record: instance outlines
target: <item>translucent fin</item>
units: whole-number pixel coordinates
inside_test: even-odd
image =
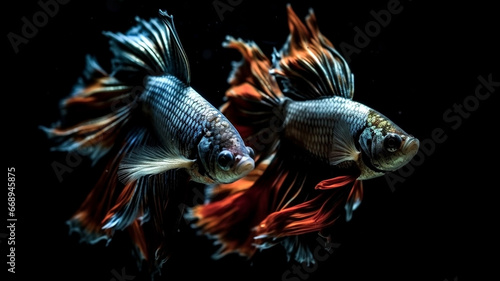
[[[324,180],[317,184],[315,188],[320,190],[331,189],[341,187],[354,182],[358,176],[348,175],[344,175],[346,176],[340,176],[333,178]]]
[[[124,188],[125,188],[118,179],[118,172],[119,164],[124,156],[136,147],[141,145],[147,137],[147,131],[144,129],[137,129],[131,131],[112,151],[114,156],[107,163],[102,174],[96,184],[71,219],[67,222],[70,227],[70,232],[75,232],[80,233],[81,241],[93,244],[101,240],[110,241],[114,233],[114,229],[109,228],[104,230],[102,222],[109,210],[115,203],[115,201]],[[135,182],[128,185],[135,185]]]
[[[280,243],[285,250],[286,250],[287,254],[288,261],[295,261],[299,263],[304,263],[308,265],[315,263],[315,259],[313,254],[308,245],[308,240],[309,236],[303,237],[305,236],[290,236],[281,238]]]
[[[310,266],[317,263],[321,260],[318,255],[320,249],[322,250],[321,257],[326,256],[326,252],[332,253],[335,248],[339,247],[339,243],[332,243],[331,235],[326,235],[322,234],[323,230],[318,232],[311,232],[311,233],[298,236],[287,236],[280,240],[280,244],[286,250],[288,259],[289,261],[293,260],[301,264],[304,264]]]
[[[119,180],[119,167],[125,156],[145,146],[152,147],[157,145],[156,140],[150,136],[147,130],[143,128],[138,128],[131,131],[123,141],[118,152],[112,151],[115,156],[109,160],[102,175],[97,183],[73,217],[68,222],[70,231],[80,233],[81,241],[93,244],[103,240],[110,242],[114,234],[118,231],[127,231],[135,246],[139,264],[146,260],[152,266],[151,270],[156,271],[166,260],[171,254],[174,242],[173,237],[177,232],[182,216],[177,207],[183,202],[188,181],[188,174],[177,170],[171,170],[149,176],[144,176],[125,183]]]
[[[304,25],[292,9],[290,4],[287,5],[288,17],[288,22],[290,34],[286,42],[279,52],[274,52],[273,63],[274,68],[272,72],[281,83],[285,95],[298,100],[314,99],[326,96],[341,96],[347,98],[352,99],[354,92],[354,79],[347,63],[329,40],[321,34],[317,25],[317,21],[312,8],[306,18],[306,22]]]
[[[276,82],[269,72],[271,68],[271,64],[269,60],[255,43],[250,41],[246,42],[238,38],[238,40],[228,36],[223,44],[224,47],[238,50],[242,56],[242,60],[238,62],[233,62],[233,69],[228,80],[230,87],[226,92],[225,97],[227,101],[221,107],[221,111],[231,122],[236,128],[246,143],[254,149],[257,158],[265,159],[275,151],[278,142],[279,134],[282,129],[284,118],[282,114],[282,95]]]
[[[360,153],[357,149],[355,144],[354,139],[350,131],[349,125],[345,121],[339,120],[335,126],[333,131],[334,135],[332,147],[329,156],[330,165],[335,166],[345,161],[358,161]]]
[[[286,236],[299,235],[322,230],[324,228],[331,226],[335,220],[335,212],[338,212],[338,207],[340,202],[329,192],[318,193],[309,200],[305,200],[297,204],[276,211],[270,214],[257,227],[255,240],[263,239],[256,244],[265,245],[266,241],[272,241],[277,238]]]
[[[272,203],[272,197],[269,195],[273,194],[274,184],[279,184],[287,177],[286,173],[280,172],[263,175],[249,188],[228,189],[222,188],[223,190],[232,192],[223,192],[219,189],[216,197],[212,194],[211,200],[205,204],[195,206],[187,211],[186,218],[193,221],[193,227],[199,230],[199,232],[215,239],[215,244],[220,244],[220,249],[212,256],[216,259],[230,253],[236,252],[243,256],[250,257],[255,253],[256,249],[253,245],[254,244],[253,233],[252,229],[266,216]],[[275,162],[270,165],[277,165]]]
[[[125,182],[136,180],[144,176],[159,174],[169,170],[183,168],[189,169],[196,160],[191,160],[184,157],[179,153],[175,153],[167,150],[161,146],[157,146],[155,147],[142,147],[134,150],[127,157],[123,159],[120,165],[119,176],[120,179]]]
[[[352,218],[353,211],[356,210],[361,203],[363,196],[363,185],[361,180],[356,180],[350,192],[345,205],[346,215],[346,221],[350,221]]]
[[[113,146],[116,141],[119,132],[128,122],[135,104],[131,100],[131,86],[127,85],[108,75],[98,64],[93,57],[87,56],[85,69],[83,75],[75,86],[72,94],[61,102],[61,121],[57,122],[53,128],[41,127],[54,142],[52,150],[61,151],[81,151],[88,155],[94,164],[105,155]]]
[[[156,76],[168,74],[172,75],[189,85],[190,81],[190,73],[188,60],[175,28],[172,15],[168,15],[165,11],[159,10],[160,19],[153,18],[149,22],[136,17],[137,25],[124,34],[122,33],[104,32],[104,34],[110,38],[110,48],[114,55],[113,64],[113,75],[130,79],[138,78],[140,82],[144,76]]]
[[[321,190],[313,187],[318,183],[317,178],[323,174],[328,167],[313,168],[309,169],[306,165],[298,165],[292,160],[294,156],[287,155],[284,151],[278,151],[260,177],[254,179],[254,183],[248,188],[240,188],[231,192],[223,188],[205,204],[196,206],[190,210],[189,216],[194,222],[192,226],[213,239],[222,246],[214,257],[218,258],[229,253],[235,252],[248,257],[252,257],[256,250],[268,248],[280,243],[284,239],[305,235],[322,230],[331,226],[342,213],[350,187],[348,183],[353,181],[342,181],[338,188]],[[306,257],[302,243],[287,243],[287,250],[292,257],[300,250],[300,257]],[[303,241],[300,237],[295,241]]]
[[[143,228],[142,227],[140,221],[136,220],[127,228],[130,237],[135,246],[136,251],[135,252],[138,262],[138,267],[141,267],[143,261],[148,259],[149,255],[148,249]]]

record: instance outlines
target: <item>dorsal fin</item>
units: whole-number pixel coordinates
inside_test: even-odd
[[[190,70],[187,56],[183,48],[173,22],[173,17],[160,9],[159,13],[160,19],[154,18],[149,21],[145,21],[136,17],[137,25],[125,33],[104,32],[104,34],[110,38],[110,48],[114,55],[113,64],[113,75],[121,76],[125,74],[128,79],[136,78],[141,80],[145,75],[155,76],[169,74],[174,76],[183,82],[189,85],[190,81]]]
[[[274,68],[272,72],[281,83],[284,94],[294,99],[301,100],[314,99],[327,96],[339,96],[352,99],[354,91],[354,79],[347,63],[344,59],[337,51],[329,40],[321,34],[318,27],[315,15],[312,8],[306,18],[306,24],[302,23],[291,7],[291,5],[287,5],[290,34],[286,42],[279,52],[275,51],[273,55],[273,60]]]

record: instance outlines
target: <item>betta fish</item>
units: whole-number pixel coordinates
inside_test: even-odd
[[[251,258],[256,251],[279,245],[283,246],[289,259],[310,264],[315,263],[312,248],[319,235],[330,240],[334,223],[340,218],[351,219],[353,211],[360,205],[363,195],[363,182],[396,170],[408,163],[419,150],[419,140],[407,133],[381,113],[364,104],[354,101],[354,79],[347,63],[333,45],[319,30],[314,12],[310,10],[303,24],[289,5],[287,7],[289,34],[284,45],[273,53],[272,60],[268,59],[254,41],[246,41],[228,36],[222,46],[241,52],[242,60],[234,63],[228,79],[229,86],[221,110],[238,130],[247,145],[251,146],[255,153],[256,168],[244,178],[230,184],[216,184],[208,187],[206,203],[195,206],[186,214],[195,229],[213,239],[220,246],[213,258],[219,258],[230,253],[236,253]]]
[[[110,72],[105,71],[92,56],[87,56],[84,73],[74,87],[72,94],[61,101],[61,119],[50,128],[42,127],[54,144],[53,151],[86,151],[94,167],[103,162],[103,170],[96,171],[100,176],[97,182],[75,214],[68,220],[69,230],[79,233],[83,241],[93,244],[101,240],[110,241],[116,231],[123,231],[128,234],[135,245],[134,251],[138,256],[138,263],[153,261],[157,269],[171,255],[174,235],[183,216],[178,206],[187,195],[187,183],[212,184],[231,183],[247,175],[254,168],[253,149],[247,147],[236,129],[221,112],[190,86],[190,71],[187,57],[174,26],[172,16],[161,10],[158,17],[147,21],[136,17],[137,24],[125,33],[103,32],[108,37],[112,56]]]

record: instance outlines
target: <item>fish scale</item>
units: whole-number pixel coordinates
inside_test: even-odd
[[[216,109],[191,88],[186,85],[173,76],[162,76],[158,77],[149,77],[146,90],[142,97],[144,105],[150,116],[157,134],[160,135],[160,139],[166,141],[174,141],[165,145],[172,145],[178,147],[183,155],[188,156],[195,148],[202,134],[209,131],[213,131],[213,124],[207,120],[207,116],[220,114]],[[165,91],[172,93],[166,95]]]
[[[370,108],[357,102],[340,97],[335,96],[317,100],[295,101],[289,102],[286,109],[285,130],[285,137],[298,145],[302,146],[315,156],[326,162],[329,160],[329,153],[332,149],[333,137],[334,130],[339,121],[344,121],[349,124],[350,131],[352,136],[356,136],[365,126]]]

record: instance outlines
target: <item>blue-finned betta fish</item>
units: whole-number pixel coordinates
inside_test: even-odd
[[[161,10],[158,17],[148,21],[137,18],[137,24],[125,33],[103,32],[109,39],[110,49],[113,54],[110,73],[102,69],[93,57],[87,56],[85,72],[75,86],[72,94],[61,102],[61,119],[51,128],[42,128],[55,143],[53,149],[57,151],[86,151],[94,164],[99,162],[105,165],[98,181],[74,216],[68,220],[70,230],[80,233],[83,241],[90,243],[111,239],[116,231],[128,231],[136,247],[139,263],[145,260],[158,267],[171,255],[173,239],[182,215],[179,205],[188,194],[186,185],[193,182],[205,184],[231,183],[243,177],[254,169],[253,150],[245,145],[239,133],[223,114],[190,86],[190,72],[188,59],[175,29],[172,16]]]
[[[333,45],[319,30],[314,12],[310,10],[304,24],[297,16],[289,4],[287,9],[290,34],[281,49],[273,53],[272,61],[267,58],[255,42],[230,37],[222,44],[226,47],[238,50],[242,56],[242,60],[234,63],[228,81],[230,86],[226,93],[226,100],[220,109],[239,131],[245,142],[255,150],[256,168],[246,177],[231,184],[217,184],[208,189],[208,198],[204,204],[191,208],[186,216],[200,232],[214,238],[220,247],[214,258],[218,258],[229,253],[236,253],[250,258],[259,250],[281,244],[286,250],[288,258],[299,262],[315,263],[313,248],[319,235],[331,240],[331,231],[335,221],[342,217],[349,222],[353,211],[360,205],[363,195],[362,181],[378,177],[395,170],[408,163],[419,149],[419,141],[376,110],[353,100],[354,82],[349,66]]]

